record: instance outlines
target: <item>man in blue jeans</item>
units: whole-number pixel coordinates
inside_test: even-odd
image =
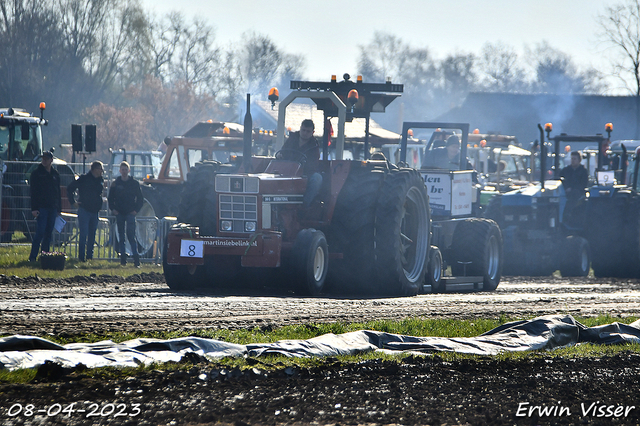
[[[52,167],[53,159],[53,153],[46,151],[42,154],[41,164],[30,175],[31,208],[32,214],[37,223],[36,232],[32,242],[32,246],[28,261],[34,262],[39,253],[42,242],[42,251],[49,252],[52,232],[54,227],[55,221],[61,210],[61,202],[60,177],[56,169]]]
[[[104,185],[104,181],[102,175],[104,170],[103,165],[100,161],[94,161],[91,165],[90,171],[77,179],[67,186],[67,196],[72,206],[77,209],[79,229],[79,250],[78,257],[81,262],[92,259],[95,242],[95,236],[99,220],[98,214],[102,207],[103,201],[102,196]],[[78,194],[77,199],[75,194],[76,190]]]
[[[124,160],[120,165],[120,176],[113,181],[110,188],[108,197],[109,207],[116,217],[116,221],[119,238],[121,262],[122,265],[126,265],[127,254],[125,248],[125,227],[126,229],[126,236],[130,244],[135,266],[139,268],[140,264],[139,254],[137,250],[137,241],[135,235],[135,228],[136,226],[135,217],[142,207],[144,201],[139,182],[129,175],[130,171],[130,165]]]

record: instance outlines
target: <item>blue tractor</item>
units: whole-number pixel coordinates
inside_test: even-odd
[[[612,126],[607,123],[606,130],[609,135],[575,136],[564,134],[551,137],[552,125],[547,123],[544,130],[539,124],[540,135],[539,172],[540,181],[530,186],[494,197],[486,208],[486,216],[496,221],[502,230],[504,245],[504,275],[518,275],[539,276],[550,275],[559,269],[562,276],[587,276],[592,266],[595,276],[624,277],[638,276],[640,261],[640,198],[634,186],[628,186],[626,181],[628,156],[626,150],[618,154],[607,150]],[[583,159],[589,172],[589,182],[583,196],[576,199],[569,198],[561,176],[563,151],[581,146]],[[546,130],[548,142],[544,142]],[[549,146],[553,152],[546,152]]]

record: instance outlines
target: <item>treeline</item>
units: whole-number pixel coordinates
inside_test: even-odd
[[[393,122],[395,109],[402,103],[401,119],[408,121],[432,120],[461,103],[469,92],[543,93],[566,94],[603,94],[607,89],[603,74],[592,68],[580,69],[573,61],[569,55],[554,48],[545,40],[533,47],[526,48],[524,56],[519,56],[514,47],[501,43],[486,43],[479,54],[465,52],[448,54],[443,60],[435,58],[428,47],[413,47],[397,37],[388,33],[376,32],[372,41],[364,46],[360,46],[359,72],[366,81],[384,81],[385,76],[393,76],[393,82],[404,83],[404,92],[400,100],[391,105],[391,113],[387,118],[376,114],[376,120],[399,129],[398,123]]]
[[[165,136],[181,134],[199,119],[238,120],[239,108],[248,92],[255,99],[265,99],[270,86],[288,88],[288,80],[305,78],[305,57],[284,52],[268,36],[249,32],[236,45],[221,47],[216,43],[215,26],[199,18],[189,19],[177,12],[158,17],[144,10],[138,0],[0,0],[0,105],[22,107],[35,113],[41,100],[47,103],[46,117],[51,119],[45,141],[47,147],[69,142],[71,123],[94,123],[98,125],[98,158],[107,160],[107,148],[154,149]],[[413,47],[393,35],[377,32],[369,44],[361,47],[357,68],[367,81],[384,81],[387,76],[406,86],[402,98],[403,118],[407,120],[431,119],[461,102],[468,92],[481,90],[519,92],[602,93],[606,88],[595,69],[578,70],[569,56],[542,42],[522,60],[510,46],[488,43],[480,54],[454,53],[441,60],[434,58],[427,47]],[[384,123],[385,118],[377,114],[376,119]]]

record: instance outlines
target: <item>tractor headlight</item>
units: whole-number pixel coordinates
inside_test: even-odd
[[[245,231],[248,232],[254,232],[256,229],[256,222],[251,221],[247,221],[246,223],[245,221]]]
[[[224,220],[222,221],[221,222],[221,231],[231,231],[232,229],[232,221]]]

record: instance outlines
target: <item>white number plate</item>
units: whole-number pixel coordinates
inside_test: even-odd
[[[181,240],[181,244],[180,255],[181,257],[198,258],[203,258],[203,240]]]

